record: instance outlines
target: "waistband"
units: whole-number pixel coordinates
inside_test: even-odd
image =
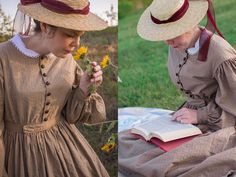
[[[43,131],[50,129],[54,126],[60,122],[60,117],[53,117],[55,118],[51,118],[46,121],[41,123],[29,124],[21,124],[9,122],[5,122],[5,128],[6,130],[11,132],[26,133],[35,133]]]

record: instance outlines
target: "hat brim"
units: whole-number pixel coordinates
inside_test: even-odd
[[[106,28],[108,26],[106,22],[96,15],[90,12],[86,15],[76,14],[60,14],[49,10],[43,7],[40,3],[36,3],[36,4],[25,5],[18,4],[18,9],[23,13],[37,20],[51,25],[68,29],[71,29],[81,31],[93,31],[102,30]]]
[[[195,26],[200,23],[200,22],[206,14],[208,7],[208,2],[206,1],[189,1],[189,7],[185,14],[182,18],[175,22],[171,22],[166,24],[156,24],[151,20],[150,13],[150,8],[152,4],[145,10],[141,16],[137,26],[137,31],[140,36],[144,39],[151,41],[162,41],[172,39],[190,30]]]

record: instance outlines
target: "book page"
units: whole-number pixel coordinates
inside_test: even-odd
[[[150,121],[148,121],[140,125],[135,126],[134,128],[140,131],[146,132],[144,133],[147,134],[153,134],[151,135],[159,138],[164,141],[169,141],[180,138],[198,134],[201,134],[201,132],[199,128],[194,126],[191,124],[182,124],[176,121],[172,121],[170,115],[164,116],[160,118],[161,117],[152,117],[155,115],[151,116],[150,117]]]

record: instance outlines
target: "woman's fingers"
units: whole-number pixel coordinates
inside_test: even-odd
[[[192,109],[184,108],[181,109],[177,111],[173,114],[172,120],[175,120],[179,122],[189,124],[189,123],[194,124],[198,122],[197,119],[197,111]]]
[[[182,112],[183,111],[179,110],[175,112],[172,117],[172,120],[177,120],[178,121],[180,117],[181,115],[182,117]]]
[[[102,76],[101,76],[94,78],[91,79],[89,80],[93,83],[98,83],[102,82],[103,79]]]
[[[94,66],[98,65],[97,64],[97,62],[93,61],[92,64]]]
[[[186,118],[183,118],[182,120],[181,118],[179,122],[185,124],[190,124],[191,122],[191,120]]]
[[[178,116],[176,119],[176,121],[179,121],[180,123],[181,119],[183,119],[182,116]]]
[[[99,77],[102,76],[103,72],[101,71],[102,70],[98,71],[94,73],[93,74],[93,78]]]
[[[90,79],[90,82],[94,83],[98,83],[98,84],[102,82],[103,78],[102,77],[103,72],[102,71],[100,65],[97,64],[97,62],[93,62],[91,63],[93,68],[93,72]]]
[[[100,71],[101,70],[101,66],[100,65],[96,65],[95,67],[94,65],[93,71],[96,72]]]
[[[101,70],[97,72],[96,72],[92,75],[91,82],[96,83],[94,82],[98,83],[102,81],[102,76],[103,72]]]

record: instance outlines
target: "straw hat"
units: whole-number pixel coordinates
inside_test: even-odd
[[[206,14],[208,7],[208,2],[205,0],[196,0],[192,1],[184,0],[154,0],[149,7],[145,10],[140,18],[137,27],[137,31],[139,35],[143,38],[147,40],[154,41],[160,41],[165,40],[172,39],[190,30],[200,22]]]
[[[21,0],[21,2],[18,6],[18,10],[27,15],[37,20],[54,26],[61,27],[68,29],[83,31],[87,31],[102,30],[107,27],[107,23],[96,15],[90,12],[89,11],[89,4],[88,0]]]

